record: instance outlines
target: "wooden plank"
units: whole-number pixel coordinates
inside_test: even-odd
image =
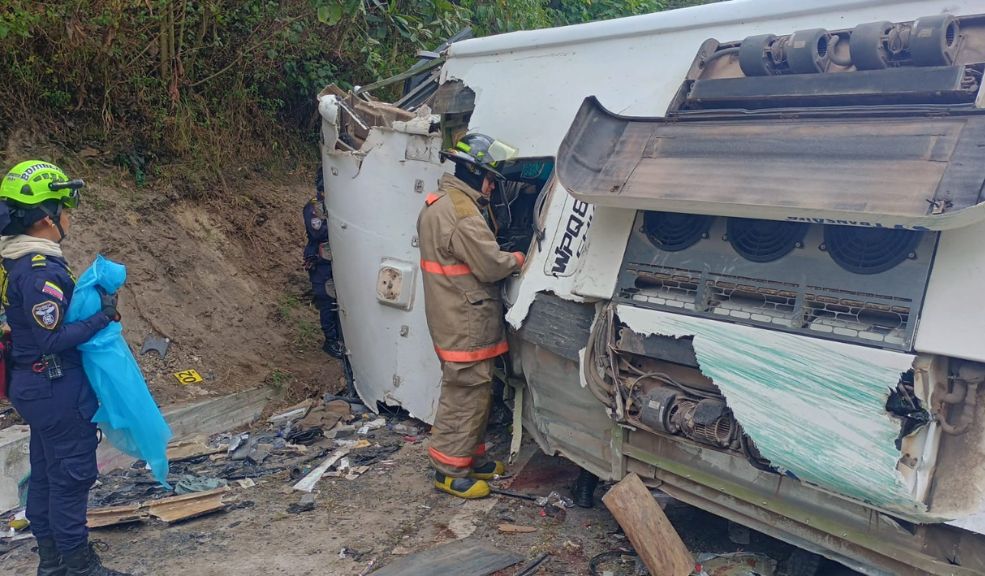
[[[621,527],[651,574],[658,574],[662,576],[689,576],[695,567],[694,559],[662,510],[641,480],[635,473],[630,473],[610,490],[602,499]]]
[[[226,508],[222,497],[230,490],[227,486],[215,490],[179,496],[148,502],[143,505],[149,510],[150,515],[168,523],[189,519],[220,510]]]
[[[473,576],[485,576],[519,563],[524,557],[513,553],[495,549],[469,540],[459,540],[414,555],[403,557],[373,573],[373,576],[419,576],[427,574],[443,574],[450,575],[459,574]]]
[[[327,458],[316,468],[294,485],[292,489],[307,492],[311,492],[317,483],[330,467],[347,454],[349,453],[350,449],[346,447],[338,448],[332,455]]]
[[[196,436],[169,444],[167,448],[167,457],[169,461],[176,462],[190,459],[205,455],[210,455],[225,451],[224,447],[212,448],[205,443],[206,437],[198,435]]]
[[[147,514],[141,510],[141,505],[131,505],[107,507],[90,509],[87,512],[87,528],[93,529],[122,524],[137,522],[147,518]]]

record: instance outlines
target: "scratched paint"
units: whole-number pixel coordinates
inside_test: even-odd
[[[692,338],[700,370],[717,384],[746,433],[752,438],[760,452],[777,467],[791,473],[804,482],[887,509],[925,512],[926,506],[912,495],[896,468],[901,453],[893,445],[900,431],[900,421],[884,410],[889,393],[912,364],[912,355],[856,346],[703,319],[620,306],[616,313],[636,333]]]

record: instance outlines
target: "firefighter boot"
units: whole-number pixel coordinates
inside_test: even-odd
[[[485,481],[467,477],[465,478],[459,478],[447,476],[435,470],[434,477],[434,485],[439,490],[458,497],[466,499],[475,499],[487,497],[490,493],[490,489],[488,485]]]
[[[62,558],[57,549],[54,540],[49,538],[38,539],[38,552],[40,560],[37,572],[37,576],[65,576],[66,569],[62,562]]]
[[[101,561],[95,550],[93,543],[88,543],[67,553],[62,557],[67,570],[65,576],[132,576],[129,574],[117,571],[102,566]]]
[[[504,463],[499,461],[489,461],[485,463],[471,468],[468,477],[473,479],[486,481],[491,480],[498,476],[502,476],[506,471]]]
[[[599,478],[586,470],[582,469],[571,490],[572,494],[572,499],[577,506],[584,508],[592,508],[594,505],[594,493],[599,482]]]

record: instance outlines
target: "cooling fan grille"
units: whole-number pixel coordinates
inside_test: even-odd
[[[669,252],[675,252],[687,249],[706,236],[715,217],[711,216],[665,212],[647,212],[644,217],[643,230],[650,242],[662,250]]]
[[[759,219],[729,218],[726,227],[728,241],[736,252],[749,261],[763,263],[775,261],[785,256],[795,248],[802,245],[809,226],[805,223],[763,220]]]

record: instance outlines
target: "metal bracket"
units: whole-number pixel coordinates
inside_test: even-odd
[[[513,420],[512,425],[513,429],[510,447],[509,464],[514,463],[516,457],[519,453],[522,441],[522,417],[524,390],[523,386],[513,386],[514,394]]]

